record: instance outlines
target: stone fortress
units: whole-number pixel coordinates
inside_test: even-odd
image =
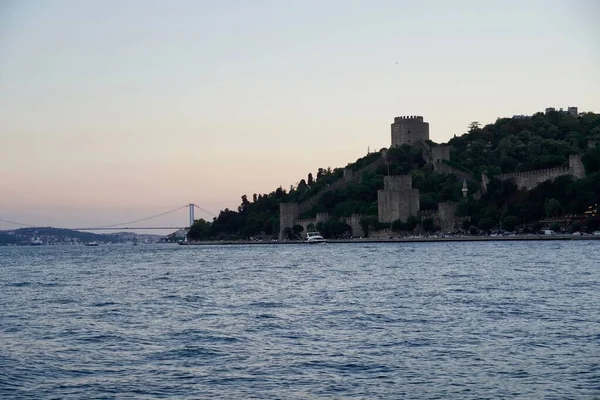
[[[440,202],[436,211],[420,210],[419,190],[412,187],[412,175],[384,176],[384,188],[377,193],[378,211],[378,222],[391,223],[399,219],[405,221],[410,216],[433,219],[435,224],[445,233],[458,228],[461,220],[454,215],[459,202]],[[395,117],[391,127],[391,148],[403,145],[420,146],[423,158],[439,174],[454,174],[463,181],[463,197],[468,195],[466,180],[472,178],[471,174],[452,167],[443,161],[450,160],[451,145],[437,145],[433,146],[429,144],[429,125],[422,116]],[[387,149],[380,149],[380,157],[368,165],[357,171],[345,167],[343,178],[331,185],[303,203],[280,203],[280,224],[279,241],[285,238],[285,229],[298,225],[303,226],[304,235],[310,226],[329,219],[328,213],[317,213],[316,218],[306,219],[299,219],[299,215],[309,210],[318,203],[322,195],[328,192],[345,186],[351,183],[360,182],[363,172],[376,170],[379,166],[387,164]],[[570,175],[577,179],[585,178],[585,170],[580,155],[570,155],[569,160],[569,167],[563,167],[506,174],[495,176],[502,181],[513,180],[520,189],[531,190],[541,183],[561,176]],[[351,228],[352,237],[364,237],[360,222],[363,215],[354,214],[344,220]],[[477,196],[486,191],[490,179],[482,173],[481,182],[481,190],[473,194]],[[588,143],[589,148],[597,144]]]
[[[391,146],[394,147],[406,144],[412,145],[413,144],[429,140],[429,124],[425,122],[422,116],[405,116],[401,117],[395,117],[391,127]]]

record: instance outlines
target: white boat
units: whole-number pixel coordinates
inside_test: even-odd
[[[94,247],[99,246],[99,243],[95,241],[91,241],[93,242],[89,242],[84,245],[87,246]]]
[[[43,245],[43,243],[40,238],[35,237],[31,240],[30,245],[33,246],[38,246]]]
[[[321,243],[327,243],[327,240],[323,238],[319,232],[313,231],[315,232],[307,232],[306,243],[312,244]]]

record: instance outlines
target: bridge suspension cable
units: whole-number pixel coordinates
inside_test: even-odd
[[[141,222],[160,217],[165,215],[170,214],[185,208],[187,208],[191,205],[187,204],[170,210],[151,216],[130,221],[112,224],[100,226],[96,226],[87,228],[77,228],[77,230],[96,229],[119,228],[123,227],[123,226],[136,223]],[[18,226],[32,228],[40,227],[40,225],[34,225],[22,223],[0,218],[0,222],[1,222]],[[196,208],[216,218],[215,214],[193,203],[194,208]],[[64,228],[67,229],[73,229],[71,228]],[[133,228],[126,228],[129,229],[135,229]]]
[[[117,227],[132,224],[139,222],[141,222],[152,219],[172,213],[188,207],[188,205],[184,205],[168,211],[148,217],[143,218],[135,220],[119,223],[101,226],[95,227],[93,228],[106,228]]]
[[[217,216],[213,213],[203,208],[198,206],[199,205],[194,204],[194,207],[200,210],[209,214],[214,217],[215,217]]]
[[[8,220],[7,220],[0,218],[0,222],[2,222],[15,225],[26,227],[36,227],[33,225],[25,224]]]

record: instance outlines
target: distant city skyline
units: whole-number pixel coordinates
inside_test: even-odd
[[[102,225],[137,219],[192,202],[215,214],[225,207],[235,210],[243,194],[267,193],[281,186],[286,190],[320,167],[342,167],[367,153],[390,145],[390,125],[396,116],[421,114],[430,125],[430,139],[440,143],[465,132],[470,121],[492,123],[496,118],[535,113],[549,107],[600,112],[600,29],[596,23],[600,15],[600,4],[593,0],[579,0],[482,2],[478,1],[313,1],[297,2],[266,0],[217,2],[199,1],[134,1],[120,2],[62,1],[44,2],[4,0],[0,4],[0,219],[25,223],[69,227]],[[186,211],[148,223],[179,225],[187,220]],[[19,227],[0,222],[0,230]],[[195,213],[197,218],[211,219],[211,214]]]

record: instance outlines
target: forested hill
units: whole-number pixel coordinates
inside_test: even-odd
[[[548,216],[582,213],[589,206],[600,202],[600,114],[582,113],[575,117],[557,110],[525,117],[499,118],[495,123],[480,127],[478,123],[472,123],[467,133],[455,136],[448,143],[451,147],[450,161],[445,162],[466,176],[470,195],[480,190],[481,173],[485,172],[491,179],[498,174],[566,166],[570,154],[581,154],[588,176],[578,182],[567,176],[542,184],[530,192],[522,193],[510,182],[491,181],[489,191],[476,201],[473,197],[463,201],[461,192],[463,179],[455,174],[436,173],[423,159],[421,146],[403,146],[390,149],[388,153],[389,163],[362,173],[361,180],[327,191],[311,209],[303,213],[302,217],[313,217],[318,212],[328,212],[333,219],[349,216],[354,213],[371,216],[371,222],[377,217],[377,190],[383,189],[383,177],[388,174],[413,174],[413,187],[420,190],[420,206],[422,210],[435,210],[438,203],[448,201],[461,202],[458,211],[459,216],[468,217],[472,226],[486,228],[502,225],[507,218],[514,224],[525,224]],[[279,229],[279,202],[304,202],[343,177],[343,168],[319,168],[287,191],[281,187],[268,194],[244,195],[237,210],[224,210],[211,222],[199,220],[190,232],[191,239],[243,239],[251,237],[276,237]],[[381,157],[379,153],[372,153],[346,166],[356,171]]]
[[[582,154],[590,165],[585,165],[589,173],[594,172],[598,167],[592,160],[598,150],[588,149],[588,141],[593,140],[600,140],[600,114],[582,113],[577,117],[555,111],[545,113],[537,113],[530,117],[508,118],[500,118],[494,123],[479,129],[477,123],[473,123],[469,133],[452,139],[447,143],[452,146],[451,160],[478,175],[485,170],[490,175],[555,167],[567,164],[569,154]]]

